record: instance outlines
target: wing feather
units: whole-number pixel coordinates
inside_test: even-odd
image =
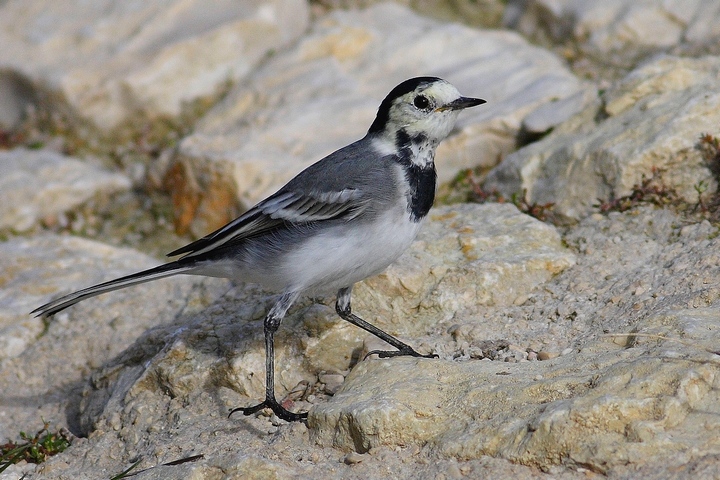
[[[236,242],[291,224],[304,224],[324,221],[337,218],[353,219],[366,209],[368,200],[359,189],[345,189],[340,191],[303,193],[288,191],[280,191],[260,203],[230,223],[210,234],[168,254],[170,256],[185,254],[183,258],[198,255],[226,244]]]

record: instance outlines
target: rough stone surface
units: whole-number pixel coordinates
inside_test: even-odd
[[[561,125],[564,121],[581,112],[587,107],[594,104],[597,99],[597,91],[593,89],[585,89],[562,99],[555,99],[548,103],[543,104],[524,118],[521,127],[521,133],[533,135],[537,135],[546,133],[556,126]]]
[[[440,181],[450,180],[460,169],[481,165],[488,168],[496,164],[500,156],[513,148],[523,118],[548,101],[572,96],[587,88],[561,64],[558,57],[529,44],[512,32],[474,30],[460,25],[444,24],[419,16],[398,5],[384,4],[362,11],[336,12],[316,23],[311,32],[292,48],[273,57],[201,120],[193,134],[182,140],[179,156],[167,179],[172,186],[180,231],[192,227],[193,234],[202,235],[231,219],[236,212],[238,198],[245,209],[267,196],[307,166],[335,150],[364,136],[383,97],[399,82],[418,75],[437,75],[453,83],[463,94],[485,98],[489,103],[462,113],[455,133],[441,144],[436,154]],[[566,119],[555,117],[550,124]]]
[[[71,428],[78,428],[78,391],[89,371],[97,368],[124,350],[144,332],[155,325],[171,322],[182,312],[200,308],[217,294],[217,289],[228,289],[217,282],[195,286],[198,280],[186,278],[154,284],[152,289],[136,288],[127,295],[107,294],[79,304],[57,315],[47,322],[29,315],[30,311],[54,297],[160,263],[132,249],[122,249],[71,236],[43,235],[28,239],[17,238],[0,244],[0,286],[0,357],[0,397],[0,439],[17,434],[16,425],[32,425],[39,417],[52,418],[66,416]]]
[[[308,6],[303,0],[276,0],[259,3],[251,0],[214,2],[166,0],[147,3],[104,0],[89,2],[70,0],[49,3],[41,1],[11,0],[0,3],[0,97],[0,122],[15,123],[25,112],[26,102],[10,101],[19,89],[30,103],[38,96],[67,107],[80,118],[105,131],[130,120],[140,112],[150,117],[179,115],[184,103],[216,94],[229,82],[241,79],[270,52],[295,40],[308,26]]]
[[[583,217],[599,202],[626,195],[656,168],[660,170],[663,184],[676,189],[680,195],[690,202],[698,201],[697,186],[704,182],[710,192],[718,186],[697,145],[701,134],[720,135],[720,57],[707,57],[696,59],[662,57],[639,67],[601,97],[596,110],[588,109],[559,127],[542,140],[517,151],[505,158],[502,163],[489,173],[484,185],[487,190],[496,189],[509,196],[526,189],[528,201],[542,204],[553,202],[558,216],[576,220]]]
[[[312,439],[324,445],[365,452],[382,445],[417,443],[442,456],[473,458],[490,455],[545,469],[560,463],[614,476],[654,470],[658,462],[680,468],[720,453],[720,443],[713,433],[718,427],[718,385],[720,362],[713,339],[718,329],[720,283],[713,278],[720,265],[718,253],[698,254],[718,251],[717,230],[706,223],[679,228],[670,226],[678,219],[666,212],[643,209],[631,215],[590,218],[565,238],[581,255],[576,266],[563,272],[524,305],[504,309],[503,318],[487,316],[469,324],[489,323],[484,331],[456,336],[469,343],[501,335],[517,344],[523,342],[512,329],[497,330],[502,324],[546,317],[552,326],[556,350],[570,345],[569,353],[544,362],[504,363],[486,361],[451,361],[401,358],[388,362],[373,360],[359,363],[333,398],[311,410],[309,421]],[[627,333],[621,342],[602,333]]]
[[[110,171],[92,164],[48,150],[28,150],[20,148],[8,151],[0,151],[0,205],[0,229],[7,229],[20,232],[29,230],[45,217],[55,216],[81,204],[97,194],[108,194],[129,189],[131,185],[130,179],[122,174]]]
[[[668,48],[683,43],[707,44],[720,38],[720,4],[713,0],[671,0],[659,2],[654,0],[611,0],[602,2],[569,0],[513,0],[505,14],[505,24],[535,38],[548,38],[554,41],[562,41],[571,38],[591,53],[605,55],[618,52],[628,59],[644,54]]]
[[[505,3],[501,0],[399,0],[392,2],[407,6],[424,16],[448,22],[457,22],[479,27],[496,28],[501,24]],[[332,9],[366,8],[371,5],[379,3],[388,3],[381,0],[324,0],[321,6]]]
[[[432,211],[417,240],[403,256],[383,273],[359,286],[354,305],[374,308],[380,318],[400,318],[410,312],[418,312],[406,333],[419,333],[439,321],[445,322],[468,315],[485,305],[510,305],[525,298],[534,288],[575,263],[575,256],[562,246],[558,230],[521,213],[511,204],[495,204],[477,205],[468,204],[438,208]],[[371,292],[381,292],[387,298],[383,301]]]
[[[596,472],[605,473],[629,463],[641,468],[653,464],[671,452],[679,464],[693,459],[692,447],[701,441],[709,452],[718,453],[720,443],[707,436],[718,426],[715,390],[720,366],[717,356],[699,353],[694,349],[659,347],[621,351],[607,342],[591,345],[588,353],[574,353],[551,361],[513,364],[481,361],[459,362],[400,359],[396,362],[368,361],[359,365],[332,400],[313,409],[309,422],[312,439],[326,445],[365,452],[380,445],[419,443],[445,456],[468,458],[489,455],[547,469],[562,459],[563,464],[582,466]],[[615,351],[598,354],[598,349]]]

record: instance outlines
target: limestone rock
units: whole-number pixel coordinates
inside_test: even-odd
[[[238,211],[237,199],[245,209],[270,194],[304,168],[337,149],[362,137],[371,123],[382,99],[397,83],[418,75],[439,75],[457,86],[462,93],[486,99],[488,104],[462,113],[455,133],[441,144],[436,155],[440,181],[450,180],[460,168],[495,165],[502,154],[512,150],[523,118],[545,103],[572,96],[588,88],[568,71],[558,57],[532,46],[512,32],[480,31],[454,24],[443,24],[419,16],[404,7],[385,3],[362,11],[337,11],[315,22],[312,31],[292,48],[273,56],[201,120],[192,134],[181,142],[179,157],[167,177],[175,199],[179,230],[190,228],[195,235],[203,235],[227,221]],[[550,119],[551,125],[568,117]]]
[[[75,237],[46,234],[29,239],[19,238],[0,243],[0,270],[2,274],[0,294],[0,386],[4,415],[0,416],[0,431],[9,436],[18,431],[13,425],[32,425],[39,415],[49,419],[58,419],[61,412],[68,408],[68,422],[77,426],[77,382],[91,370],[97,368],[125,349],[145,331],[157,325],[171,323],[177,316],[200,308],[225,289],[224,282],[214,281],[199,287],[197,279],[179,278],[125,291],[109,293],[78,304],[46,320],[31,316],[29,312],[54,297],[155,265],[159,262],[131,249],[122,249]]]
[[[663,57],[639,67],[612,89],[604,93],[596,111],[588,110],[565,123],[542,140],[508,155],[501,164],[489,173],[484,185],[487,190],[496,189],[508,196],[526,189],[529,202],[554,203],[556,212],[567,219],[576,220],[587,214],[593,205],[628,194],[644,177],[651,177],[654,168],[661,172],[662,183],[677,190],[688,201],[698,201],[696,186],[704,182],[711,192],[717,187],[711,173],[696,145],[701,133],[720,134],[716,127],[720,122],[720,59],[713,57],[694,59]]]
[[[594,89],[588,88],[568,97],[561,99],[557,99],[542,105],[529,114],[523,119],[522,126],[522,134],[539,135],[549,132],[553,128],[563,123],[563,121],[579,113],[586,107],[592,106],[597,99],[597,93]]]
[[[716,387],[720,372],[716,338],[720,284],[715,276],[719,264],[717,229],[706,223],[677,227],[677,215],[645,207],[628,214],[589,217],[564,238],[580,254],[577,265],[553,278],[530,301],[465,320],[467,326],[487,324],[478,339],[464,334],[457,342],[503,337],[515,342],[545,342],[549,335],[559,351],[569,344],[568,352],[544,362],[501,363],[492,361],[396,358],[389,361],[373,360],[358,363],[330,402],[314,406],[309,417],[311,438],[323,445],[364,452],[388,446],[418,444],[438,455],[469,459],[490,455],[550,471],[555,465],[577,466],[615,478],[649,477],[663,478],[656,465],[687,472],[686,465],[704,465],[720,448],[714,431],[717,427]],[[627,341],[620,345],[603,333],[624,334]]]
[[[472,361],[460,363],[437,360],[397,358],[390,361],[374,360],[360,363],[332,400],[311,410],[309,421],[312,438],[322,444],[364,452],[382,445],[426,444],[439,453],[464,458],[477,458],[482,455],[507,458],[515,462],[547,469],[560,460],[604,473],[628,463],[641,467],[654,464],[671,452],[683,458],[693,459],[692,445],[701,440],[710,451],[720,447],[718,440],[708,437],[709,429],[716,428],[714,405],[718,397],[713,391],[720,373],[717,356],[699,354],[691,349],[673,352],[658,348],[648,352],[644,349],[631,349],[598,355],[594,352],[564,356],[550,361],[514,364]],[[699,360],[699,366],[678,358],[688,355]],[[593,362],[593,372],[584,368],[587,362]]]
[[[692,1],[674,0],[659,2],[652,0],[614,0],[599,2],[580,2],[573,0],[531,0],[527,1],[511,1],[505,16],[505,24],[535,38],[545,37],[557,42],[567,41],[569,36],[584,49],[594,53],[606,54],[619,53],[629,59],[640,55],[674,46],[684,42],[690,43],[707,44],[720,37],[720,5],[712,0],[700,0]]]
[[[514,206],[507,204],[466,205],[434,208],[414,244],[386,271],[356,286],[353,296],[353,311],[367,320],[394,335],[399,335],[412,343],[412,339],[477,313],[486,306],[513,305],[518,299],[527,298],[535,288],[575,263],[575,256],[561,245],[559,234],[555,229],[517,211]],[[349,367],[347,341],[359,350],[366,333],[344,322],[323,325],[319,338],[308,340],[306,355],[313,362],[316,355],[333,362],[318,368],[333,368],[339,371]],[[317,317],[310,317],[305,321],[309,328],[317,328]]]
[[[496,28],[501,24],[505,3],[501,0],[396,0],[395,3],[407,6],[424,16],[448,22],[457,22],[479,27]],[[371,5],[384,2],[380,0],[323,0],[322,6],[331,10],[358,8],[365,8]]]
[[[8,229],[21,232],[31,229],[39,220],[65,212],[83,203],[97,194],[108,194],[129,189],[132,183],[127,176],[48,150],[28,150],[20,148],[8,151],[0,151],[0,203],[3,207],[0,211],[0,229]]]
[[[308,25],[308,6],[303,0],[276,0],[260,3],[249,0],[215,2],[166,0],[142,4],[101,0],[90,3],[73,0],[49,3],[40,1],[10,0],[0,4],[0,79],[0,99],[10,98],[15,90],[27,91],[29,86],[38,95],[57,104],[55,108],[68,110],[105,131],[125,122],[130,123],[139,112],[152,118],[160,116],[177,117],[185,103],[217,94],[226,83],[241,80],[270,52],[295,40]],[[26,104],[9,104],[4,117],[14,120],[23,115]],[[31,102],[33,95],[31,91],[27,98]]]

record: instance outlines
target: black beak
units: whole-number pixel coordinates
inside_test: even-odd
[[[479,105],[486,103],[486,101],[482,99],[466,97],[461,97],[437,109],[441,111],[446,110],[459,110]]]

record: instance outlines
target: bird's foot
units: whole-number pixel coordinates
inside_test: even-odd
[[[434,354],[430,354],[424,355],[417,352],[411,347],[407,346],[408,347],[397,350],[392,351],[374,350],[366,354],[364,358],[366,359],[372,355],[378,355],[379,358],[389,358],[401,356],[410,356],[420,358],[438,358],[438,355]]]
[[[307,419],[308,414],[307,412],[301,413],[293,413],[286,409],[273,398],[266,398],[262,403],[249,407],[240,407],[232,409],[229,413],[228,418],[237,412],[241,412],[246,416],[252,415],[265,408],[271,409],[276,416],[281,419],[289,422],[300,421]]]

